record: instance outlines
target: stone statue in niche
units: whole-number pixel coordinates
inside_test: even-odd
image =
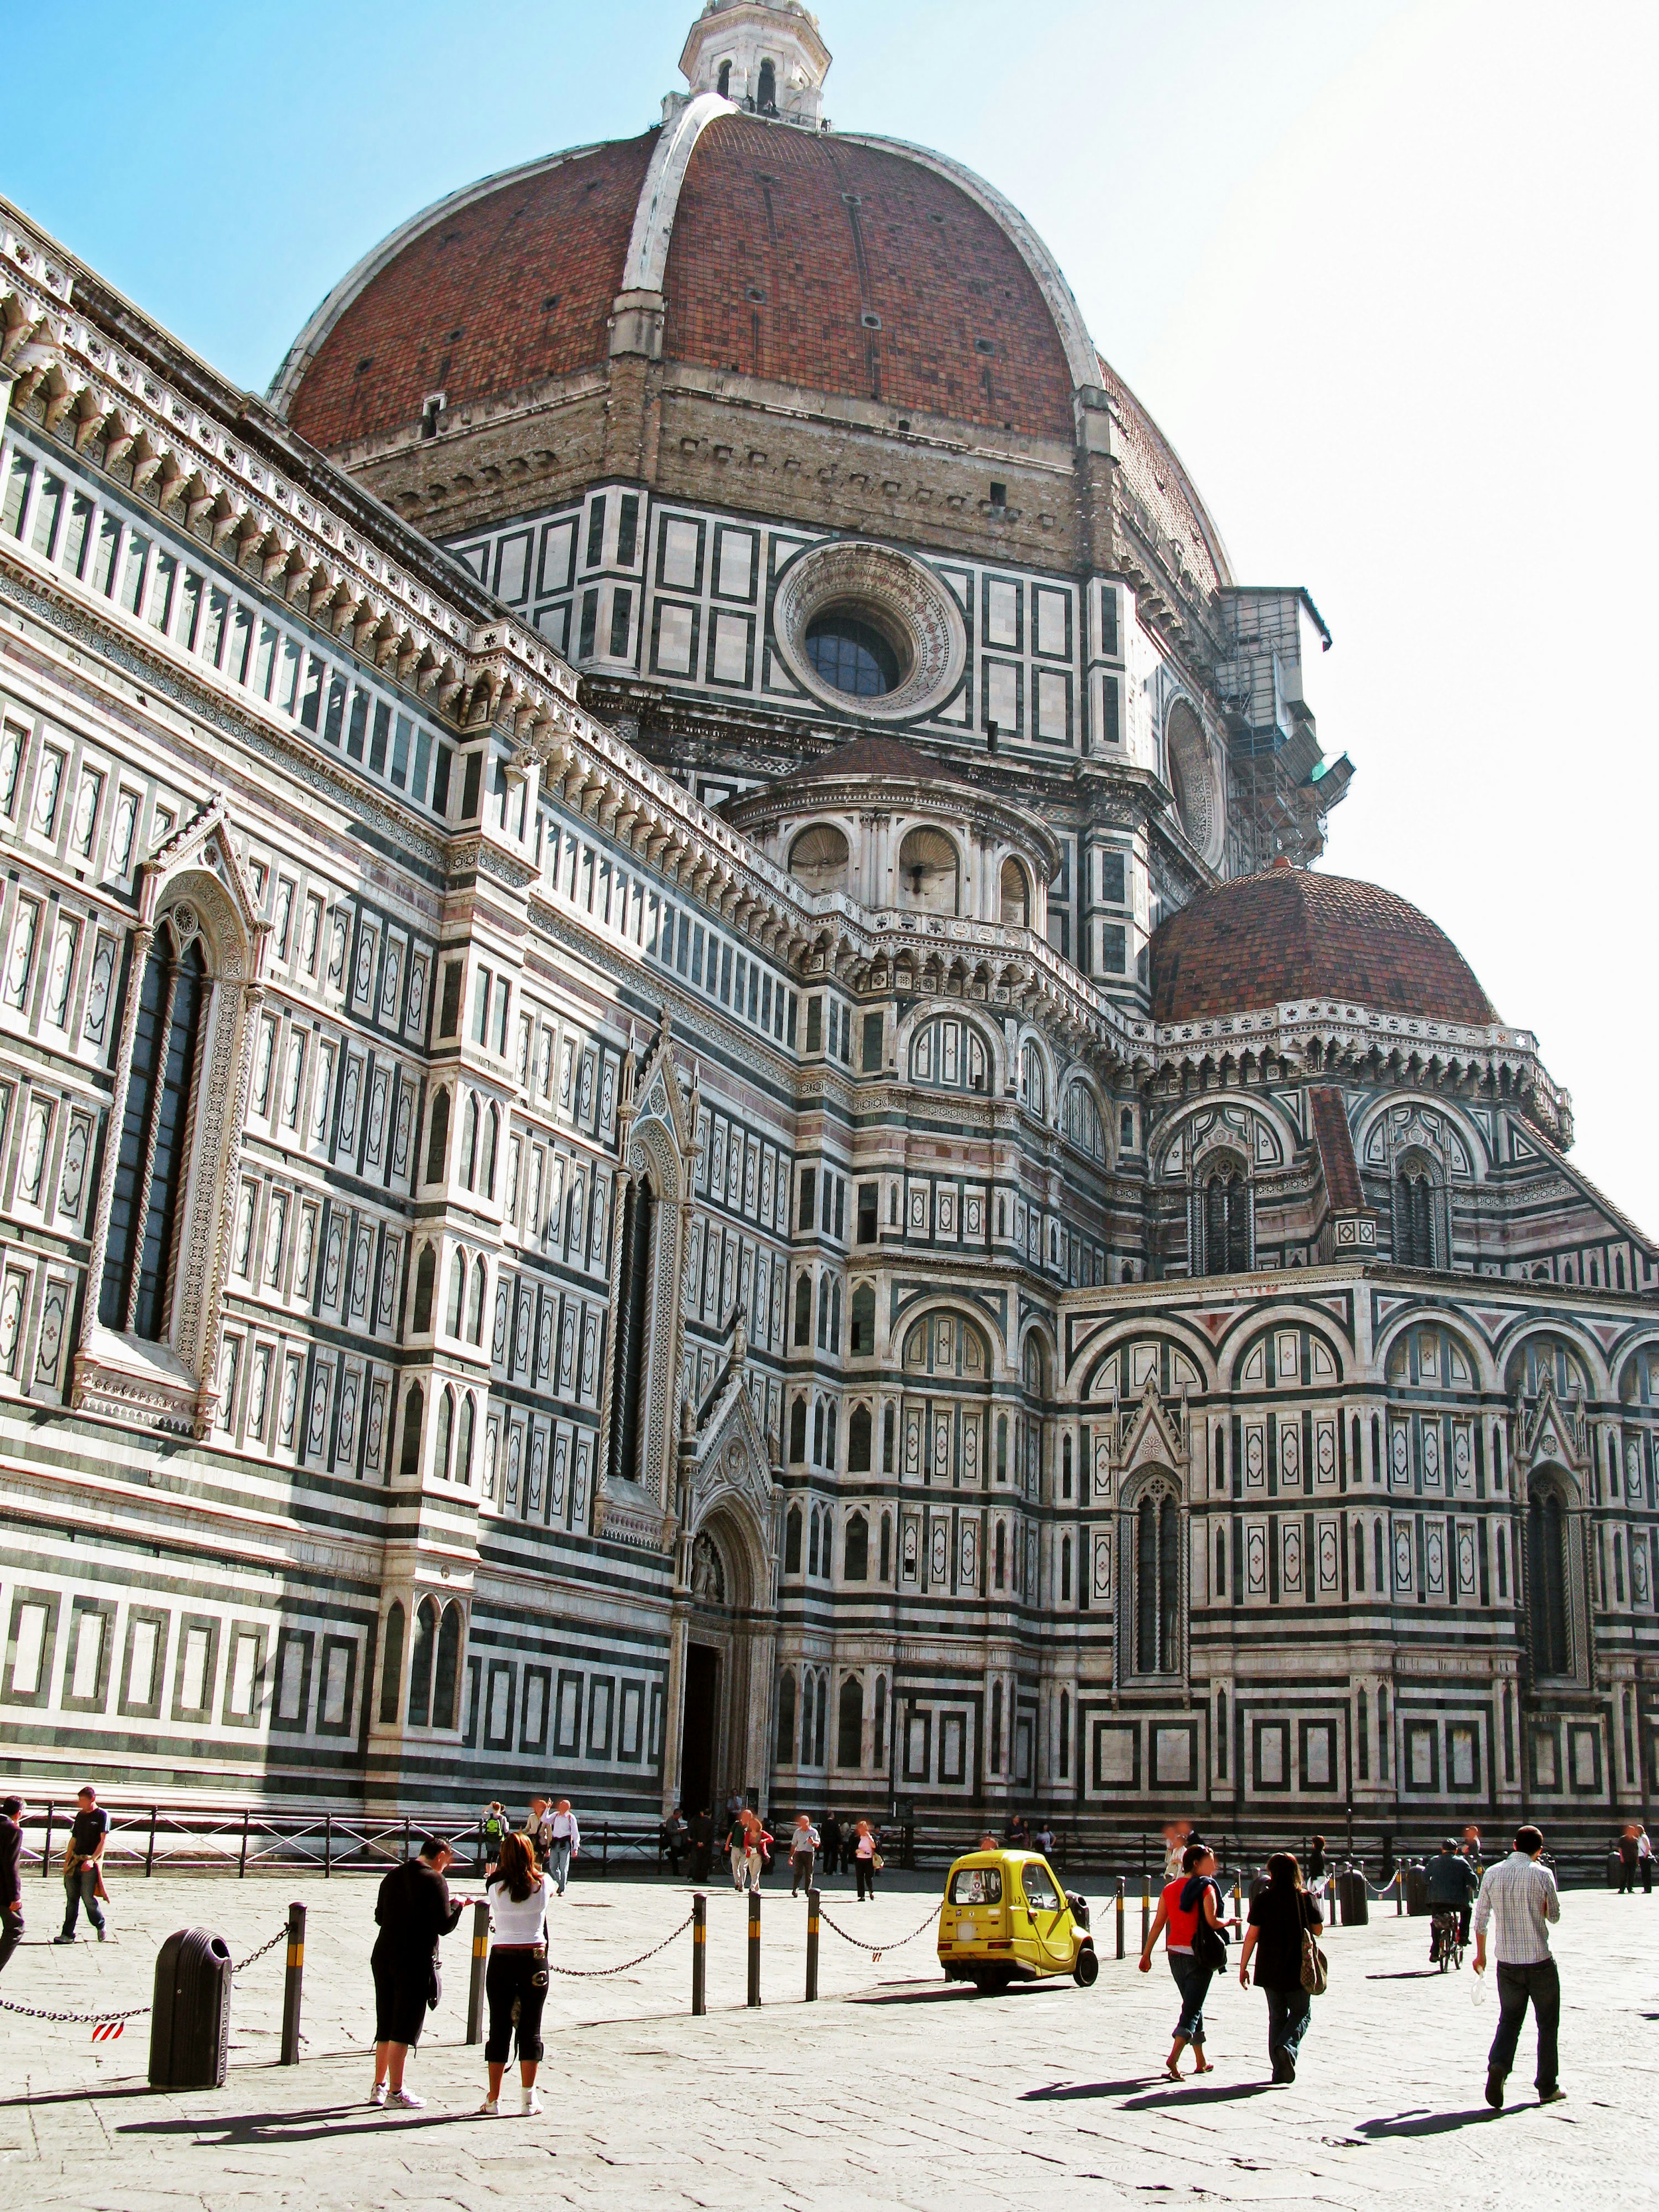
[[[726,1600],[724,1565],[718,1549],[707,1533],[701,1533],[694,1539],[691,1564],[691,1588],[694,1597],[703,1602],[723,1605]]]

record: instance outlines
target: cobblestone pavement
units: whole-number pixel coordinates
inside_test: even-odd
[[[603,2208],[848,2205],[849,2198],[959,2212],[1060,2201],[1411,2207],[1506,2202],[1562,2208],[1649,2201],[1659,2161],[1659,2002],[1654,1963],[1659,1901],[1570,1892],[1560,1930],[1565,2104],[1544,2110],[1533,2102],[1529,2039],[1501,2117],[1480,2100],[1496,1998],[1471,2002],[1471,1975],[1428,1972],[1426,1923],[1383,1914],[1365,1929],[1332,1932],[1330,1992],[1317,2002],[1296,2086],[1267,2087],[1264,2002],[1231,1978],[1209,2006],[1213,2076],[1175,2088],[1160,2074],[1177,1997],[1161,1959],[1148,1978],[1134,1972],[1139,1904],[1129,1911],[1129,1959],[1115,1961],[1109,1911],[1096,1912],[1103,1971],[1091,1991],[1058,1981],[988,2000],[941,1983],[928,1932],[876,1961],[823,1929],[821,2003],[803,2006],[804,1907],[775,1889],[764,1900],[763,2008],[744,2010],[744,1906],[729,1889],[710,1889],[708,2017],[690,2017],[690,1935],[633,1972],[608,1980],[555,1979],[546,2018],[545,2117],[477,2119],[483,2055],[464,2046],[470,1914],[447,1948],[444,1997],[409,2073],[428,2110],[384,2115],[368,2107],[373,1882],[304,1877],[116,1881],[111,1943],[53,1950],[60,1886],[28,1885],[29,1937],[0,1982],[0,1998],[68,2011],[147,2002],[159,1940],[186,1923],[216,1928],[243,1958],[280,1926],[290,1895],[309,1906],[302,2064],[276,2068],[283,1977],[280,1945],[236,1985],[228,2085],[222,2091],[156,2094],[146,2089],[147,2020],[112,2042],[0,2011],[0,2151],[15,2204],[129,2212],[189,2202],[212,2212],[529,2201]],[[690,1911],[690,1893],[661,1882],[575,1884],[556,1915],[554,1963],[591,1969],[627,1960],[667,1935]],[[869,1942],[906,1936],[928,1909],[927,1891],[891,1887],[871,1905],[827,1893],[829,1916]]]

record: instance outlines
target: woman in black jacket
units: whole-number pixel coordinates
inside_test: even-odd
[[[465,1900],[451,1899],[444,1876],[453,1856],[448,1845],[428,1836],[422,1839],[417,1858],[393,1868],[381,1881],[374,1916],[380,1929],[370,1959],[375,1992],[375,2073],[370,2103],[416,2110],[426,2101],[403,2086],[407,2053],[417,2045],[426,2012],[441,1991],[438,1971],[440,1938],[455,1929]]]
[[[1301,1982],[1304,1931],[1317,1936],[1324,1925],[1318,1904],[1304,1887],[1300,1867],[1293,1854],[1273,1853],[1267,1862],[1268,1883],[1252,1899],[1239,1967],[1240,1984],[1249,1986],[1250,1960],[1255,1955],[1255,1983],[1266,1994],[1268,2008],[1269,2054],[1275,2083],[1295,2081],[1297,2052],[1310,2017],[1310,1996]]]

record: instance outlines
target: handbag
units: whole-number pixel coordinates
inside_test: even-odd
[[[1200,1895],[1199,1915],[1192,1945],[1192,1953],[1196,1964],[1214,1972],[1224,1972],[1229,1958],[1229,1942],[1225,1932],[1218,1925],[1212,1925],[1203,1912]]]
[[[883,1870],[884,1864],[884,1860],[882,1855],[878,1852],[872,1855],[871,1863],[872,1871],[878,1873]]]
[[[1312,1929],[1306,1924],[1305,1910],[1302,1931],[1300,1979],[1302,1988],[1312,1997],[1325,1993],[1328,1984],[1328,1960],[1316,1941]]]

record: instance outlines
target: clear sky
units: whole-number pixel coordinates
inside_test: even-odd
[[[1425,908],[1458,941],[1505,1018],[1535,1030],[1547,1066],[1575,1094],[1578,1164],[1650,1233],[1659,1235],[1659,1149],[1650,1140],[1659,1045],[1631,1009],[1659,885],[1653,690],[1641,673],[1655,628],[1656,408],[1651,396],[1659,11],[1644,0],[1163,0],[1154,8],[1119,0],[822,0],[832,118],[939,147],[979,169],[1025,210],[1066,267],[1097,343],[1152,408],[1194,473],[1243,581],[1306,584],[1335,634],[1316,701],[1322,743],[1357,765],[1324,866],[1390,884]],[[369,245],[432,198],[538,152],[640,130],[653,120],[698,0],[289,1],[283,8],[161,0],[145,10],[80,0],[71,21],[43,8],[8,11],[0,189],[227,374],[262,390],[313,304]]]

